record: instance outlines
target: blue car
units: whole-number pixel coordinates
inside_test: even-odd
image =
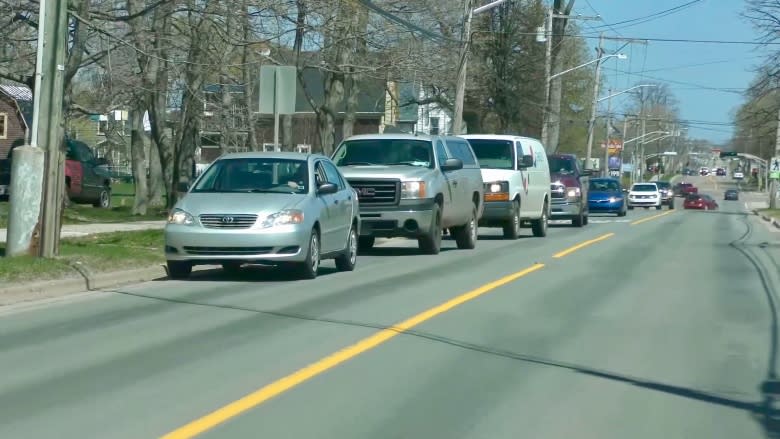
[[[626,215],[627,211],[627,207],[622,186],[619,180],[612,178],[590,178],[588,198],[589,211],[593,213],[614,213],[621,217]]]

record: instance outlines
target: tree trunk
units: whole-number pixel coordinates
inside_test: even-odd
[[[148,175],[149,207],[160,208],[166,205],[164,197],[165,187],[161,164],[160,161],[159,149],[156,143],[146,136],[144,136],[149,144]]]
[[[359,86],[357,82],[356,74],[351,72],[355,69],[349,69],[352,71],[346,75],[346,77],[344,85],[346,98],[344,119],[342,126],[342,139],[346,139],[352,136],[354,132],[354,127],[356,119],[356,114],[358,103]]]
[[[131,125],[130,139],[131,147],[131,159],[132,173],[134,181],[134,199],[132,210],[132,215],[145,215],[147,212],[149,191],[147,182],[146,163],[144,137],[143,118],[144,106],[142,100],[137,100],[135,105],[130,109],[129,117]]]
[[[281,118],[282,142],[282,150],[287,151],[296,151],[295,147],[293,135],[293,115],[282,115]]]

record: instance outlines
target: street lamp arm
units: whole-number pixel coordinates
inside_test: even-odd
[[[606,59],[614,57],[618,57],[624,60],[626,56],[622,54],[610,54],[587,62],[578,66],[565,70],[550,76],[550,79],[553,79],[575,70],[585,67],[591,64],[599,62]]]
[[[669,134],[668,132],[664,131],[653,131],[637,137],[624,141],[623,144],[624,145],[638,140],[651,135],[662,134]]]
[[[496,7],[506,2],[506,0],[497,0],[490,3],[474,9],[472,13],[477,14]]]
[[[597,101],[599,102],[619,95],[633,90],[638,88],[647,87],[655,87],[658,85],[652,84],[641,84],[643,85],[638,85],[616,93],[601,98]]]

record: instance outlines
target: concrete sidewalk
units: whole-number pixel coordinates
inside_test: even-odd
[[[115,223],[102,223],[86,224],[66,225],[62,226],[61,237],[64,238],[87,236],[94,234],[115,232],[124,231],[132,231],[156,229],[162,229],[165,225],[166,221],[135,221],[137,222]],[[0,229],[0,243],[6,243],[7,229]]]

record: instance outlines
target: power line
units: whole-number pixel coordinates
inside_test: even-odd
[[[702,1],[704,0],[692,0],[690,2],[645,16],[614,23],[597,26],[595,27],[600,28],[608,27],[615,31],[614,26],[625,24],[629,25],[621,27],[623,28],[639,24],[640,24],[670,15]],[[586,0],[587,4],[588,0]],[[634,24],[627,24],[632,23]]]

